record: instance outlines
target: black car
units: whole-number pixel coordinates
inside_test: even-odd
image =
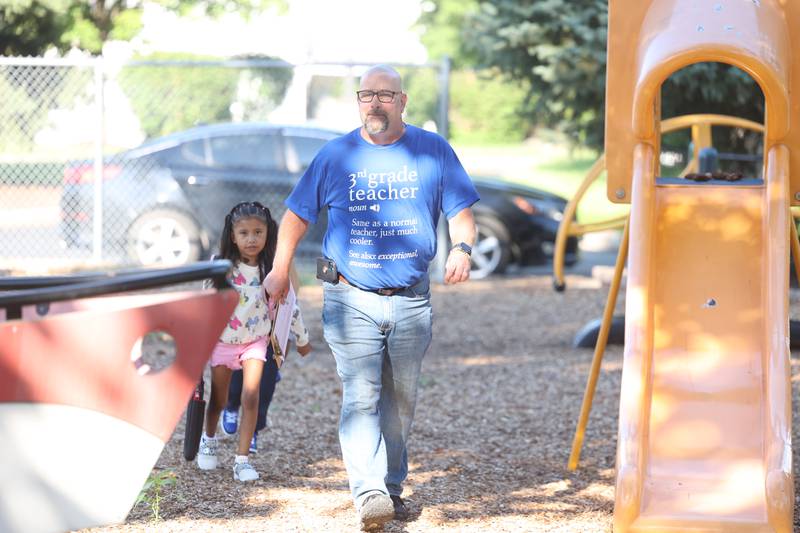
[[[183,264],[207,257],[217,246],[222,222],[232,206],[240,201],[261,200],[278,220],[285,210],[283,202],[319,149],[341,132],[312,127],[284,126],[256,123],[228,123],[201,126],[149,141],[136,148],[108,157],[103,163],[102,202],[104,256],[120,256],[122,262],[148,266]],[[566,200],[543,191],[484,178],[474,180],[482,201],[474,206],[479,236],[473,251],[473,277],[479,278],[503,270],[512,262],[528,263],[544,261],[551,254],[556,231]],[[65,170],[60,229],[63,243],[70,248],[91,246],[93,235],[92,217],[95,186],[93,162],[75,162]],[[318,255],[327,217],[323,213],[318,223],[312,226],[298,249],[299,254]],[[567,263],[576,260],[577,242],[573,237],[568,244]]]
[[[278,219],[285,210],[283,202],[319,149],[339,132],[317,128],[250,123],[227,123],[200,126],[149,141],[136,148],[111,156],[104,161],[103,200],[103,247],[105,256],[120,256],[123,262],[148,266],[185,264],[205,257],[217,247],[224,217],[237,202],[256,200],[263,202]],[[76,162],[65,170],[63,193],[61,200],[61,237],[66,247],[90,247],[93,235],[92,218],[95,180],[92,161]],[[321,241],[322,232],[312,227],[309,241]]]
[[[567,201],[563,198],[542,190],[491,178],[473,177],[473,181],[481,198],[473,207],[477,230],[477,237],[473,252],[471,278],[478,279],[496,273],[501,273],[511,264],[528,265],[544,263],[552,257],[556,235]],[[578,238],[570,237],[567,241],[565,253],[565,264],[569,266],[578,260]]]

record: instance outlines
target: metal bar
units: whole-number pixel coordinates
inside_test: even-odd
[[[90,67],[94,66],[99,60],[98,58],[52,58],[30,57],[0,57],[0,66],[23,66],[27,65],[38,66],[43,66],[62,67],[67,66]]]
[[[142,269],[120,273],[111,273],[104,278],[81,279],[76,283],[8,291],[0,294],[0,307],[11,309],[27,305],[31,305],[106,295],[116,293],[156,288],[212,278],[217,288],[227,286],[226,276],[232,264],[226,260],[216,260],[216,261],[197,263],[191,265],[164,269]]]
[[[622,275],[627,257],[630,219],[625,223],[618,253],[612,283],[610,287],[603,316],[601,328],[598,335],[589,376],[586,387],[579,418],[573,440],[571,452],[568,462],[567,468],[572,471],[577,469],[588,420],[592,405],[604,353],[607,344],[608,336],[620,286]]]
[[[449,225],[444,217],[440,215],[436,230],[437,239],[436,254],[430,266],[430,276],[433,281],[439,283],[443,283],[446,270],[446,261],[449,254]]]
[[[718,153],[717,156],[718,160],[721,160],[757,162],[763,161],[763,154],[748,154],[726,153]]]
[[[97,135],[95,136],[94,151],[94,175],[92,225],[92,256],[94,261],[99,262],[102,257],[103,211],[103,200],[104,162],[103,149],[105,132],[104,127],[104,77],[102,61],[98,61],[94,66],[96,109],[97,113],[96,118]]]
[[[449,57],[445,55],[442,59],[439,72],[440,90],[438,106],[438,133],[447,140],[449,137],[449,90],[450,78],[451,62]]]
[[[374,63],[367,62],[310,62],[290,63],[280,60],[241,60],[207,61],[167,60],[140,60],[124,62],[124,66],[175,66],[182,67],[211,66],[229,68],[258,67],[267,68],[324,67],[341,67],[350,68],[357,67],[370,68]],[[399,63],[385,63],[396,68],[441,68],[441,63]]]
[[[554,287],[558,292],[563,291],[565,287],[564,276],[564,258],[568,236],[573,234],[570,229],[573,222],[578,205],[586,192],[591,185],[602,173],[605,168],[605,154],[601,154],[586,174],[578,189],[568,202],[564,210],[562,219],[559,225],[555,241],[553,260],[554,279],[553,281]]]
[[[0,291],[18,290],[40,288],[79,283],[99,279],[108,279],[113,274],[107,273],[87,273],[83,274],[56,276],[11,276],[0,278]]]
[[[248,67],[259,67],[272,68],[277,67],[292,68],[298,66],[322,66],[369,67],[374,64],[370,62],[315,62],[291,63],[280,60],[248,59],[239,59],[235,60],[213,61],[167,60],[141,60],[118,62],[125,66],[185,66],[189,67],[198,66],[214,66],[235,68]],[[10,65],[14,66],[21,65],[50,66],[73,66],[90,67],[105,59],[101,56],[90,58],[51,58],[29,57],[0,57],[0,66]],[[440,68],[442,64],[433,62],[417,63],[397,62],[399,63],[386,63],[394,67],[407,68]]]

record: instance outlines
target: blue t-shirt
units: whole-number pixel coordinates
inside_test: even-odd
[[[479,200],[477,192],[450,145],[441,136],[406,124],[405,134],[397,141],[389,145],[372,145],[361,137],[360,128],[329,142],[322,148],[285,202],[288,208],[304,220],[315,223],[321,208],[328,206],[328,223],[322,250],[325,256],[335,260],[339,271],[350,283],[365,289],[391,288],[411,286],[422,278],[436,252],[436,228],[440,211],[450,218]]]

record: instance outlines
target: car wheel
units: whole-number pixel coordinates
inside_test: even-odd
[[[202,249],[199,226],[192,218],[178,211],[159,209],[146,213],[138,218],[131,226],[128,233],[128,248],[131,259],[138,264],[145,266],[172,266],[181,265],[197,261],[201,257]]]
[[[509,233],[505,226],[493,217],[479,216],[475,221],[477,230],[476,241],[472,251],[472,266],[470,274],[471,279],[481,279],[495,273],[502,273],[508,265],[511,255]]]

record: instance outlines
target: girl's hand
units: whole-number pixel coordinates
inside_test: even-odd
[[[296,346],[296,349],[299,354],[304,357],[309,353],[312,351],[312,346],[310,342],[302,346]]]
[[[276,319],[277,307],[275,304],[275,300],[268,298],[267,303],[267,308],[268,314],[270,321],[274,324]]]

